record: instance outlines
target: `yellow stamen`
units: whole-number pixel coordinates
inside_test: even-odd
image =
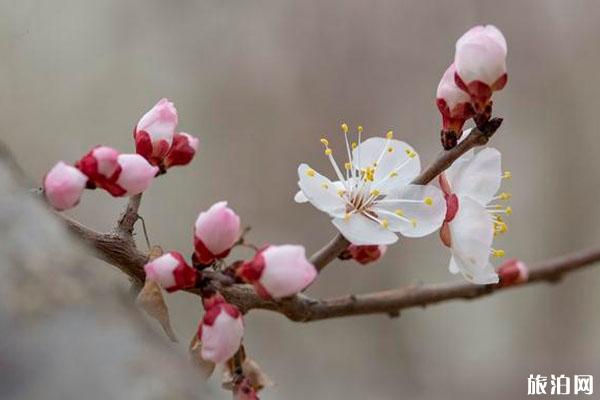
[[[357,128],[358,133],[362,133],[363,131],[363,127],[359,125]]]
[[[425,197],[424,199],[424,203],[429,206],[431,206],[433,203],[433,199],[430,197]]]
[[[500,249],[492,249],[492,255],[499,258],[504,257],[506,254],[504,250]]]
[[[349,213],[345,213],[344,218],[343,218],[345,222],[348,222],[350,218],[350,214]]]
[[[332,154],[332,149],[328,148],[326,150],[325,148],[324,154],[328,156]]]
[[[386,133],[386,138],[389,140],[393,139],[393,130],[392,132],[391,130]]]
[[[394,177],[398,176],[398,173],[394,171],[395,172],[391,172],[390,175],[390,177]]]
[[[387,151],[390,153],[392,153],[394,150],[394,148],[392,147],[388,147]]]
[[[512,213],[512,208],[510,207],[506,207],[505,211],[507,215],[511,215]]]
[[[352,164],[350,162],[346,162],[344,165],[344,168],[347,170],[351,170],[352,168]]]
[[[327,183],[323,183],[321,186],[325,189],[327,190],[329,187]]]
[[[512,194],[507,192],[503,192],[498,195],[498,199],[503,200],[507,200],[511,199],[512,195]]]
[[[345,190],[339,190],[338,189],[337,194],[341,197],[345,194]]]
[[[364,171],[364,177],[365,181],[370,181],[370,182],[374,181],[374,177],[375,169],[374,167],[368,167],[362,171]]]
[[[403,210],[401,209],[396,209],[395,212],[396,215],[402,217],[406,216],[405,215]]]
[[[383,219],[381,222],[381,225],[385,228],[387,229],[389,226],[389,221],[387,219]]]
[[[507,170],[506,172],[505,170],[502,176],[502,179],[506,179],[508,180],[512,178],[512,174],[511,172]]]
[[[351,145],[352,149],[356,149],[357,145],[357,144],[356,142],[352,142]]]
[[[325,138],[321,138],[320,141],[324,146],[329,146],[329,141]]]
[[[413,158],[417,155],[414,151],[408,148],[406,149],[405,150],[405,151],[408,157]]]
[[[316,171],[312,169],[309,169],[306,171],[306,175],[310,177],[314,177],[316,175]]]
[[[347,134],[349,130],[349,128],[347,124],[346,123],[342,123],[341,125],[341,129],[344,134]]]
[[[375,189],[371,191],[371,195],[375,197],[376,197],[380,195],[380,191]]]
[[[416,229],[417,223],[417,219],[415,218],[411,218],[410,221],[414,229],[415,227]]]

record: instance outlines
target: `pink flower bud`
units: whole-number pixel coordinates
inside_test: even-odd
[[[348,248],[351,258],[361,264],[365,265],[378,260],[385,255],[387,249],[387,245],[364,245],[362,246],[351,244]]]
[[[169,292],[173,292],[179,290],[194,287],[196,283],[196,271],[190,266],[186,262],[183,256],[179,253],[173,251],[156,258],[145,265],[144,268],[146,275],[146,279],[157,282],[162,288]]]
[[[136,145],[136,152],[141,155],[154,165],[159,165],[168,152],[172,143],[178,121],[177,111],[172,103],[165,98],[163,98],[139,120],[134,130],[134,137]]]
[[[138,194],[144,191],[149,187],[159,170],[159,168],[149,164],[147,160],[138,154],[122,154],[118,156],[118,163],[121,169],[121,171],[115,183],[124,190],[124,195],[131,196]]]
[[[88,180],[87,176],[76,168],[67,164],[60,160],[45,176],[43,184],[45,196],[51,206],[60,211],[72,208],[77,205]]]
[[[494,25],[474,27],[465,33],[456,43],[455,63],[456,67],[456,84],[470,94],[476,109],[479,112],[483,111],[490,99],[493,91],[501,90],[507,82],[507,72],[506,65],[507,45],[504,36]]]
[[[306,258],[304,246],[296,245],[283,245],[279,246],[269,246],[257,253],[253,260],[243,263],[236,273],[245,281],[254,285],[259,295],[264,298],[280,298],[290,296],[300,292],[310,285],[317,275],[316,269]]]
[[[196,261],[204,265],[208,265],[212,263],[217,259],[221,259],[227,256],[233,246],[238,240],[240,236],[240,218],[233,210],[227,207],[227,201],[222,201],[214,204],[206,211],[200,213],[195,224],[194,244]]]
[[[113,196],[123,196],[126,191],[115,183],[118,178],[121,171],[118,161],[119,152],[111,147],[105,146],[97,146],[91,150],[76,163],[76,167],[80,169],[95,185],[106,190]]]
[[[497,268],[497,272],[500,280],[500,286],[504,287],[522,283],[527,282],[529,277],[529,273],[527,265],[523,262],[517,259],[511,259],[506,261]]]
[[[244,327],[241,313],[234,305],[224,302],[216,304],[207,310],[198,330],[198,337],[202,344],[201,355],[203,359],[217,363],[223,363],[232,357],[240,347],[243,335]]]
[[[169,168],[175,166],[181,166],[186,165],[191,162],[198,148],[199,143],[198,139],[186,133],[181,132],[174,135],[172,146],[164,161],[165,168]]]
[[[475,114],[471,102],[471,98],[469,94],[457,86],[455,82],[455,76],[456,70],[454,64],[451,64],[445,72],[438,86],[436,96],[436,103],[441,114],[442,114],[443,124],[441,136],[443,147],[448,150],[456,146],[458,140],[461,136],[464,123]]]

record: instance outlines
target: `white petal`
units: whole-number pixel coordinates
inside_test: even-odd
[[[359,145],[352,153],[353,162],[355,167],[361,168],[371,167],[381,158],[375,171],[374,182],[371,188],[376,188],[381,191],[377,186],[377,182],[387,177],[393,171],[399,175],[390,179],[399,185],[406,184],[413,180],[421,171],[420,160],[413,147],[406,143],[395,139],[388,140],[384,138],[374,137],[366,140]],[[416,154],[412,159],[407,154],[407,150]],[[388,151],[390,147],[392,151]]]
[[[449,270],[453,273],[461,272],[465,279],[475,284],[494,284],[499,282],[499,278],[495,270],[489,262],[483,266],[478,266],[469,262],[455,253],[454,253],[450,261]]]
[[[439,229],[444,220],[446,212],[446,203],[444,199],[442,191],[437,187],[430,185],[407,185],[398,190],[395,190],[386,196],[383,203],[377,203],[373,211],[382,217],[388,220],[390,230],[399,232],[403,235],[409,237],[422,237],[430,234]],[[425,204],[424,198],[431,198],[431,205]],[[404,218],[399,217],[395,212],[400,211],[404,214]],[[417,203],[409,203],[401,200],[417,200]],[[413,218],[415,223],[410,222]]]
[[[332,222],[347,240],[356,245],[376,245],[391,244],[397,241],[398,239],[397,235],[388,229],[385,228],[378,223],[360,214],[353,214],[346,220],[343,218],[335,218]]]
[[[308,202],[308,200],[302,191],[303,190],[299,190],[295,195],[294,197],[294,201],[298,203],[304,203]]]
[[[482,205],[469,197],[459,196],[458,198],[459,202],[458,211],[455,217],[449,224],[452,250],[463,258],[465,262],[479,266],[482,268],[488,264],[493,240],[493,224],[492,217]]]
[[[327,213],[334,217],[344,216],[345,211],[346,202],[338,195],[336,185],[327,178],[317,173],[306,164],[301,164],[298,169],[299,180],[298,184],[306,199],[318,209]]]
[[[501,168],[501,154],[497,149],[491,148],[487,148],[474,155],[469,155],[464,159],[460,158],[447,173],[447,177],[454,192],[458,195],[470,197],[484,205],[489,203],[500,187],[502,171]]]

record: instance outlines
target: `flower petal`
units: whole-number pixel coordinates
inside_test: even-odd
[[[456,253],[454,253],[450,261],[449,271],[453,273],[461,272],[465,279],[475,284],[494,284],[499,282],[499,278],[493,267],[489,262],[482,267],[479,267],[469,262],[465,259],[461,257]]]
[[[439,229],[443,222],[446,212],[446,203],[441,190],[433,185],[407,185],[392,192],[381,202],[377,203],[374,207],[374,212],[384,218],[388,220],[390,230],[398,232],[407,237],[422,237],[430,234]],[[402,200],[411,200],[419,202],[407,202]]]
[[[460,255],[464,262],[484,268],[488,264],[493,240],[493,224],[492,217],[482,205],[469,197],[459,196],[458,201],[459,206],[457,214],[449,224],[451,236],[451,244],[453,253]]]
[[[365,245],[390,244],[396,242],[398,239],[397,235],[388,229],[360,214],[352,214],[348,219],[340,218],[335,218],[332,222],[345,238],[355,245]]]
[[[404,142],[393,139],[389,140],[384,138],[374,137],[366,140],[359,145],[352,153],[353,162],[355,168],[360,168],[373,167],[378,162],[374,177],[374,182],[371,187],[381,190],[376,183],[389,176],[391,172],[395,172],[399,175],[389,179],[398,185],[406,184],[413,180],[420,172],[421,169],[419,157],[412,146]],[[414,153],[414,157],[409,157],[406,152]]]
[[[334,217],[344,216],[346,204],[343,199],[337,192],[339,187],[327,178],[319,174],[306,164],[301,164],[298,169],[299,180],[298,184],[305,198],[318,209],[329,214]],[[299,196],[302,201],[302,196],[296,195],[297,199]]]
[[[501,161],[501,154],[496,148],[487,148],[475,154],[471,153],[466,153],[447,171],[446,176],[452,188],[452,191],[461,196],[469,196],[481,204],[485,205],[489,203],[500,187],[502,178]]]

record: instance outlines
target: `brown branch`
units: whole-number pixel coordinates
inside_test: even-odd
[[[118,221],[115,231],[120,234],[124,236],[132,236],[135,224],[139,218],[138,211],[141,203],[142,193],[138,194],[130,197],[126,207],[123,211]]]

